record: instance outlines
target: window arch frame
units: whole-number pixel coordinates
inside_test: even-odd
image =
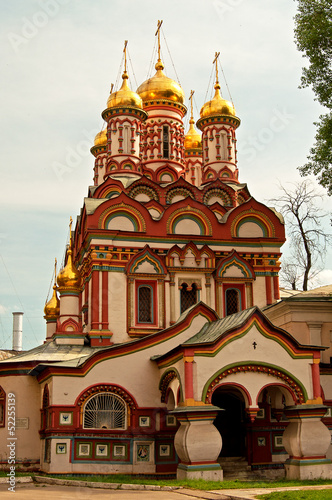
[[[183,281],[180,286],[180,314],[181,314],[194,305],[198,303],[199,297],[198,293],[199,289],[196,283],[188,284],[187,282]],[[186,307],[182,308],[184,307],[183,302],[185,292],[186,293],[190,294],[193,290],[195,293],[195,302],[193,298],[192,299],[192,303]],[[188,292],[187,288],[192,288]]]
[[[154,324],[154,309],[153,305],[154,299],[153,292],[154,292],[153,288],[150,284],[146,283],[142,283],[137,285],[137,324]],[[148,307],[142,303],[145,297],[141,298],[143,289],[146,289],[150,291],[149,303]],[[146,315],[147,311],[151,320],[145,320],[140,317],[141,313]]]
[[[111,431],[124,431],[128,429],[129,419],[129,414],[127,402],[120,396],[114,392],[106,391],[101,391],[91,395],[84,403],[82,407],[82,428],[86,430]],[[86,416],[87,406],[97,399],[102,399],[100,398],[106,399],[113,400],[113,406],[115,402],[119,403],[123,407],[119,409],[113,407],[108,410],[101,406],[101,408],[92,408],[87,411],[96,412],[92,413],[93,424],[97,418],[98,421],[98,415],[96,416],[97,412],[109,412],[108,418],[113,424],[116,417],[118,421],[116,413],[121,411],[124,413],[120,416],[120,420],[123,422],[123,426],[113,426],[111,425],[108,427],[102,425],[98,426],[87,426],[85,421],[86,421],[87,414]],[[99,417],[102,421],[101,417],[105,417],[106,416],[102,413]]]
[[[223,286],[224,304],[224,317],[234,313],[227,314],[227,292],[230,290],[236,290],[238,293],[238,313],[246,308],[245,297],[245,283],[229,283],[225,284],[225,282]]]

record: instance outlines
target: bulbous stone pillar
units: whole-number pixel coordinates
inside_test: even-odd
[[[326,453],[329,447],[331,438],[329,430],[320,419],[326,414],[327,407],[322,405],[298,405],[286,408],[285,413],[289,420],[289,423],[283,435],[283,444],[290,457],[286,460],[285,465],[286,475],[287,479],[332,479],[332,464],[331,460],[326,458]]]
[[[175,448],[180,460],[177,470],[177,479],[195,479],[218,480],[222,481],[223,477],[222,469],[217,461],[222,445],[221,435],[213,424],[214,419],[220,409],[214,406],[208,405],[204,406],[186,407],[179,407],[172,412],[181,424],[175,436],[174,441]]]

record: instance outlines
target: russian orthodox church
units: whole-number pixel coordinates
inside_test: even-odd
[[[331,414],[323,403],[332,404],[330,350],[330,324],[329,301],[297,296],[280,301],[279,278],[281,247],[286,240],[282,215],[252,198],[246,184],[239,181],[236,133],[240,123],[232,103],[221,97],[216,56],[215,96],[203,105],[195,128],[192,101],[189,131],[185,133],[183,119],[187,111],[182,86],[165,75],[159,49],[155,75],[140,85],[136,92],[130,89],[125,58],[121,89],[111,93],[102,115],[107,127],[97,134],[91,152],[95,159],[93,181],[70,237],[65,264],[58,274],[51,299],[45,306],[47,333],[44,345],[0,362],[0,449],[2,468],[6,468],[8,419],[5,413],[9,396],[15,394],[16,406],[17,465],[53,473],[84,473],[175,474],[180,478],[197,477],[222,480],[222,459],[239,456],[253,468],[284,469],[288,478],[332,477],[329,453]],[[317,308],[316,318],[310,313]]]

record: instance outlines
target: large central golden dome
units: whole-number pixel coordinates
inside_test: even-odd
[[[123,82],[121,88],[117,91],[112,93],[109,97],[107,103],[107,108],[112,108],[116,107],[129,106],[138,108],[142,109],[143,105],[141,97],[136,93],[131,90],[128,85],[128,75],[125,70],[122,76]]]
[[[232,103],[222,98],[220,91],[220,86],[218,82],[215,85],[215,94],[212,100],[209,101],[202,106],[200,113],[200,117],[203,118],[210,116],[221,115],[225,115],[236,116],[236,112],[234,107]]]
[[[179,84],[173,80],[167,77],[163,72],[164,66],[159,58],[155,66],[155,68],[157,71],[155,75],[144,82],[139,86],[137,90],[137,94],[142,98],[143,102],[153,100],[167,100],[183,104],[185,96],[184,97],[184,92]]]

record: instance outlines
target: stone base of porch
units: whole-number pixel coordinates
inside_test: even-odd
[[[332,464],[330,460],[324,459],[304,459],[300,460],[290,459],[285,462],[284,466],[286,471],[286,479],[291,480],[303,480],[326,479],[332,479]]]
[[[179,464],[177,470],[177,480],[190,479],[201,479],[215,481],[223,481],[223,472],[219,464],[215,463],[216,464],[197,464],[193,465]]]

